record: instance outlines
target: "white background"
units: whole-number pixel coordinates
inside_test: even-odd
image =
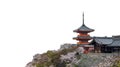
[[[76,36],[78,35],[72,31],[76,29],[81,26],[82,22],[82,13],[84,10],[85,20],[85,24],[89,27],[95,29],[95,31],[90,35],[93,36],[105,36],[120,35],[120,4],[119,0],[0,0],[0,67],[25,67],[26,64],[31,61],[34,54],[46,52],[48,50],[55,50],[59,48],[61,44],[68,43],[75,43],[77,42],[71,39]]]

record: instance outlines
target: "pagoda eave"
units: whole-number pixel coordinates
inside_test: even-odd
[[[93,38],[81,38],[75,37],[72,39],[79,40],[89,40]]]
[[[72,31],[74,32],[81,33],[86,33],[93,32],[95,30],[88,31],[76,30]]]

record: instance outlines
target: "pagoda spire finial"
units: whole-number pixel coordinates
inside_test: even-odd
[[[84,11],[83,14],[83,25],[85,25],[84,22]]]

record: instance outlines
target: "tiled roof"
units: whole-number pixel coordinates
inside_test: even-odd
[[[95,42],[101,45],[114,46],[120,46],[120,38],[108,37],[95,37],[93,38]]]
[[[78,36],[76,37],[72,38],[74,39],[92,39],[92,37],[88,36]]]
[[[120,40],[114,40],[112,44],[109,45],[111,46],[120,46]]]
[[[85,25],[82,25],[82,26],[75,30],[73,31],[77,32],[75,31],[79,31],[88,32],[86,31],[90,32],[95,30],[93,29],[91,29]]]
[[[113,39],[108,37],[96,37],[94,38],[95,42],[97,42],[99,44],[103,44],[107,45],[112,43],[113,41]]]

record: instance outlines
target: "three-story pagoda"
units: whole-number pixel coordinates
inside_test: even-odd
[[[77,29],[72,32],[74,32],[78,33],[77,37],[72,38],[78,41],[77,43],[78,47],[80,45],[88,45],[89,44],[89,40],[93,39],[91,38],[93,37],[90,37],[89,33],[94,31],[95,30],[88,27],[84,24],[84,12],[83,15],[83,22],[82,26]]]

